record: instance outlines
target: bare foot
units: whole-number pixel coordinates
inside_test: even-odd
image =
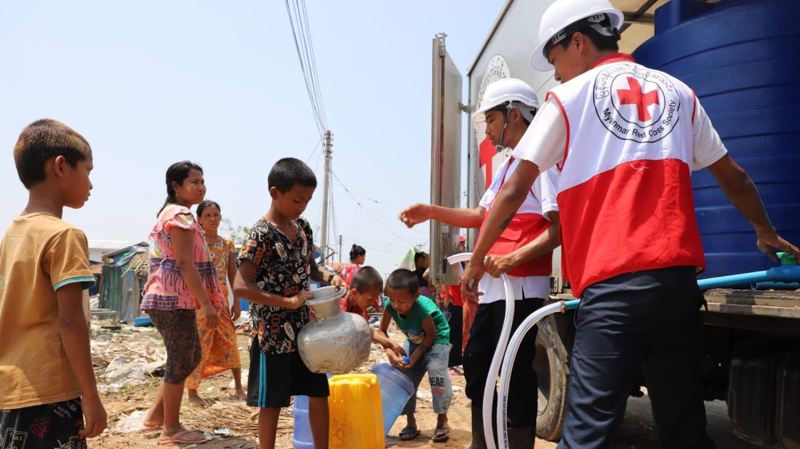
[[[247,399],[247,395],[245,391],[244,391],[242,387],[238,387],[240,388],[236,388],[235,395],[235,397],[242,401],[246,401]]]
[[[189,404],[195,405],[198,406],[205,406],[206,402],[198,395],[197,390],[193,390],[189,389],[187,391],[188,400]]]
[[[180,425],[176,427],[169,429],[165,427],[162,431],[159,440],[161,443],[165,443],[169,442],[174,443],[192,443],[199,444],[205,442],[205,438],[202,432],[195,430],[189,430]]]

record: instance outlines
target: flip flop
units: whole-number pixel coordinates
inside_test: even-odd
[[[162,425],[150,426],[145,425],[143,424],[140,430],[144,433],[151,433],[158,432],[162,431],[163,427]]]
[[[444,442],[449,439],[449,435],[451,430],[450,427],[445,425],[446,426],[437,426],[435,430],[434,436],[432,439],[433,442]]]
[[[204,435],[200,432],[195,430],[186,430],[177,433],[169,437],[162,437],[158,439],[159,444],[201,444],[206,443],[206,439]],[[197,435],[197,438],[192,438],[191,435]]]
[[[415,438],[420,435],[420,432],[416,427],[407,426],[402,429],[399,435],[399,440],[406,441],[411,440]]]

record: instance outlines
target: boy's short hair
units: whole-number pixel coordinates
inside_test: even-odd
[[[45,169],[45,163],[52,158],[62,156],[74,169],[78,162],[86,159],[87,154],[91,151],[91,147],[84,137],[66,125],[58,121],[50,119],[41,119],[32,123],[25,128],[20,135],[13,151],[16,166],[20,180],[27,189],[46,178]]]
[[[395,290],[405,289],[412,295],[419,293],[419,282],[415,273],[406,269],[398,269],[392,272],[386,282],[386,286]]]
[[[279,160],[272,168],[268,176],[268,188],[275,187],[280,193],[285,193],[291,190],[295,185],[316,188],[317,184],[316,178],[312,170],[303,162],[295,158],[288,157]]]
[[[378,271],[374,268],[370,266],[364,266],[357,271],[350,283],[350,287],[357,290],[361,293],[379,291],[383,291],[383,280]]]

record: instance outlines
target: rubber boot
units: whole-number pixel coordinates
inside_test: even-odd
[[[478,407],[471,407],[472,421],[472,443],[469,447],[469,449],[487,449],[485,436],[484,432],[482,408]]]
[[[533,449],[535,442],[535,427],[523,427],[521,428],[508,428],[509,449]]]

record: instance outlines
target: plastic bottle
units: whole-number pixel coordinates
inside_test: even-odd
[[[381,392],[381,396],[383,417],[384,435],[388,435],[389,431],[401,413],[407,402],[414,392],[413,384],[409,377],[399,370],[386,364],[377,364],[372,369],[372,373],[378,377]]]

